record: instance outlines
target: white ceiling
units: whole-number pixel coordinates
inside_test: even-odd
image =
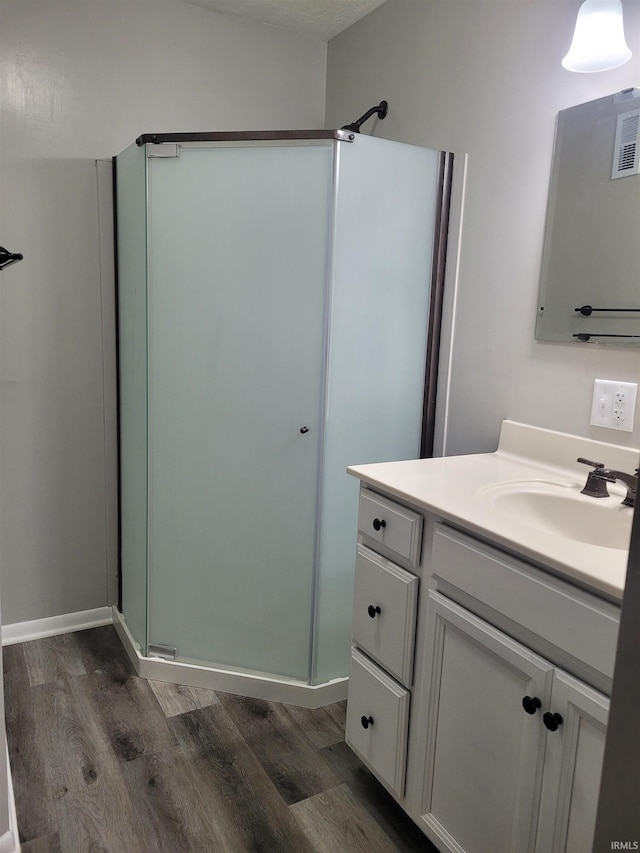
[[[281,28],[318,37],[327,41],[351,25],[382,4],[386,0],[184,0],[187,2],[212,9],[216,11],[248,17],[261,22]]]

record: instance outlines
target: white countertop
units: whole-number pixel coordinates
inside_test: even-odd
[[[357,465],[348,467],[348,473],[371,486],[428,511],[443,519],[534,561],[607,597],[620,601],[624,592],[628,554],[628,541],[619,548],[602,547],[574,540],[514,519],[498,511],[486,497],[486,490],[496,484],[527,482],[565,486],[569,484],[579,491],[585,483],[590,468],[576,462],[578,455],[600,462],[607,467],[632,473],[637,468],[640,454],[638,450],[504,421],[498,450],[493,453]],[[613,511],[632,515],[633,510],[619,505],[625,493],[624,487],[617,483],[608,487],[611,497],[602,499],[611,503]],[[579,495],[579,500],[592,501],[596,499]]]

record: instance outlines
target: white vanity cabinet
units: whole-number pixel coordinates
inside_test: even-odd
[[[444,850],[469,853],[533,851],[537,853],[583,852],[591,850],[606,729],[608,699],[468,611],[436,593],[431,592],[427,610],[433,653],[426,689],[428,700],[424,799],[420,817],[433,841]]]
[[[444,522],[435,514],[362,484],[354,604],[352,671],[347,710],[347,741],[439,849],[456,853],[584,853],[592,847],[619,617],[617,605]],[[417,530],[422,544],[414,544]]]
[[[583,853],[592,847],[609,703],[606,695],[612,678],[618,625],[618,608],[521,560],[441,523],[434,522],[430,553],[422,682],[426,736],[422,799],[417,818],[433,842],[442,850],[469,853]]]

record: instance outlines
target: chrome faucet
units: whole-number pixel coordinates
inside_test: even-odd
[[[595,469],[589,473],[585,486],[580,493],[596,498],[609,497],[606,483],[620,481],[627,486],[627,494],[622,502],[623,506],[634,507],[638,483],[638,468],[634,475],[612,469],[605,468],[603,463],[598,463],[579,457],[577,461],[591,466]]]

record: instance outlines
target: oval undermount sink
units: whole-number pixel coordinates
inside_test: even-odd
[[[621,505],[622,496],[597,499],[582,495],[578,486],[565,486],[553,483],[537,482],[511,483],[491,486],[481,490],[483,498],[489,501],[496,511],[511,519],[557,536],[562,536],[577,542],[608,548],[628,550],[633,513],[632,509]]]

